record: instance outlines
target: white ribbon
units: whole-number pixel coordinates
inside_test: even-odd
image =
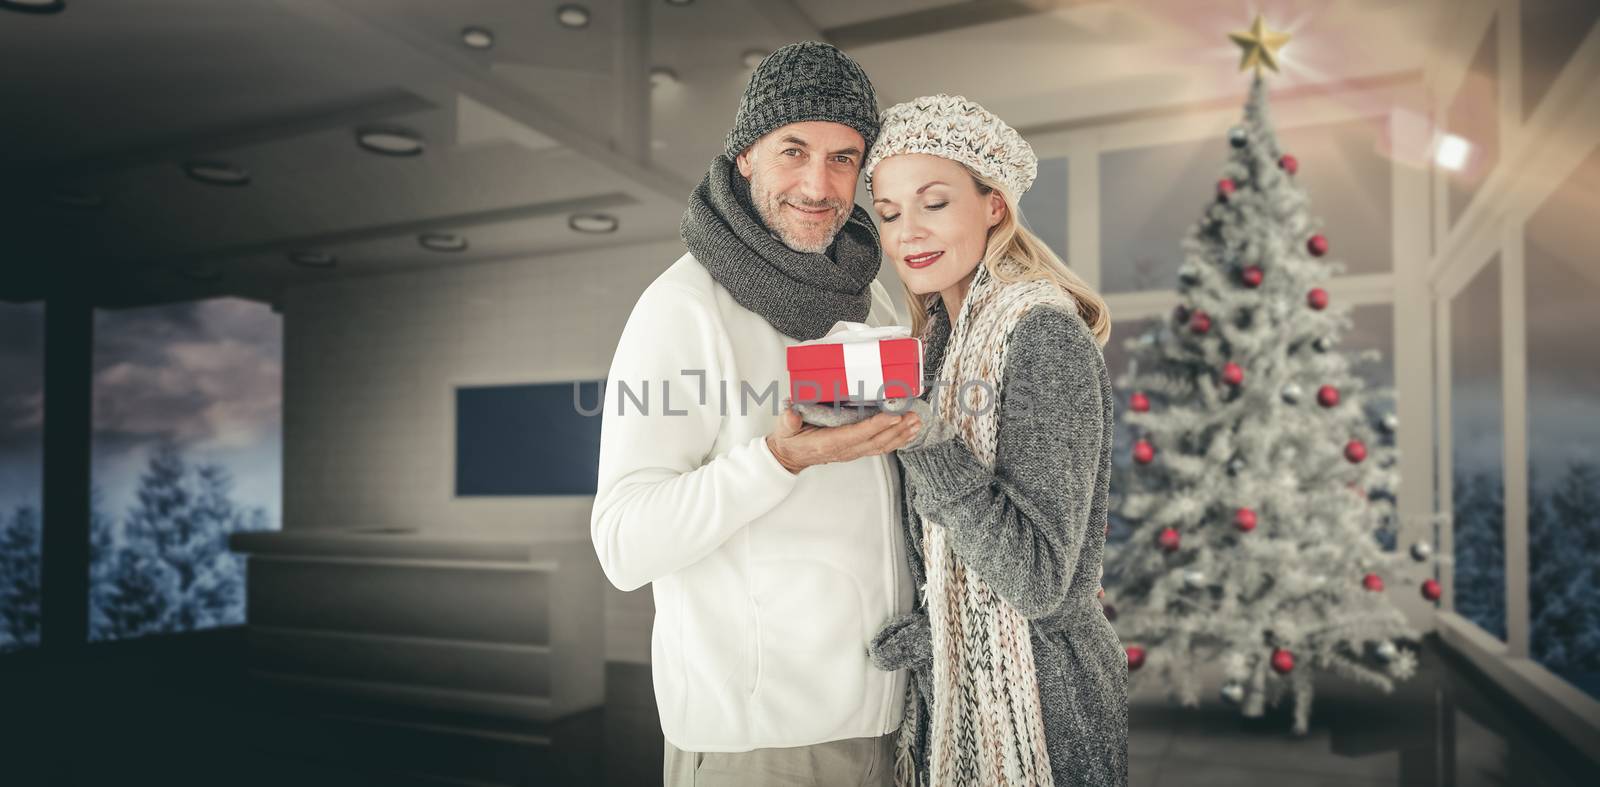
[[[878,398],[884,387],[881,351],[878,342],[885,339],[908,338],[911,334],[909,327],[894,325],[875,327],[862,323],[839,320],[825,337],[800,343],[804,345],[823,344],[841,344],[846,374],[847,396],[848,401],[871,401]]]
[[[873,327],[864,323],[845,321],[837,321],[826,336],[798,343],[802,345],[848,343],[910,337],[911,331],[909,327],[896,325]]]

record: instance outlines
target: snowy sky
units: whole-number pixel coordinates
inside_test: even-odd
[[[268,306],[238,299],[217,300],[96,313],[93,370],[93,483],[105,492],[106,512],[120,516],[128,509],[150,448],[167,439],[180,446],[187,460],[219,462],[233,471],[236,502],[266,508],[271,522],[278,524],[281,510],[281,319]],[[41,474],[43,315],[42,306],[0,304],[0,334],[7,338],[0,350],[0,505],[9,510],[19,503],[39,503]]]

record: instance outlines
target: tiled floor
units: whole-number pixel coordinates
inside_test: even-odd
[[[15,787],[130,785],[271,787],[616,785],[624,787],[660,785],[662,743],[647,665],[608,664],[607,706],[551,725],[529,725],[399,711],[375,721],[352,719],[326,705],[313,709],[276,695],[265,697],[238,680],[239,637],[220,632],[199,650],[184,644],[185,660],[173,660],[169,651],[134,665],[125,656],[88,664],[69,678],[0,668],[0,785]],[[1134,787],[1229,785],[1434,785],[1600,785],[1600,768],[1557,740],[1466,668],[1430,645],[1424,649],[1421,674],[1386,696],[1364,687],[1320,677],[1312,728],[1304,738],[1290,735],[1286,709],[1245,720],[1215,699],[1189,710],[1137,691],[1131,707],[1131,782]]]

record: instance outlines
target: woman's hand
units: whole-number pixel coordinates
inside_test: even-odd
[[[876,668],[886,671],[926,666],[932,663],[931,631],[926,613],[918,611],[901,615],[886,623],[869,642],[868,653],[870,659]]]
[[[918,415],[922,427],[900,450],[914,450],[930,446],[954,436],[954,432],[933,410],[930,404],[922,398],[912,397],[885,400],[882,404],[883,411],[893,413],[909,413]]]

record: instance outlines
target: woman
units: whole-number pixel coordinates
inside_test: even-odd
[[[869,192],[882,223],[881,241],[906,287],[914,333],[924,341],[925,368],[939,372],[930,402],[916,401],[924,427],[897,455],[905,486],[905,522],[914,579],[924,589],[917,611],[890,622],[873,638],[869,654],[879,668],[913,670],[896,768],[901,785],[1119,785],[1127,782],[1127,670],[1125,654],[1097,599],[1106,525],[1112,427],[1112,394],[1101,349],[1110,332],[1105,302],[1019,221],[1017,202],[1037,174],[1036,157],[1018,133],[978,105],[959,96],[935,95],[896,105],[885,112],[881,133],[865,166]]]

